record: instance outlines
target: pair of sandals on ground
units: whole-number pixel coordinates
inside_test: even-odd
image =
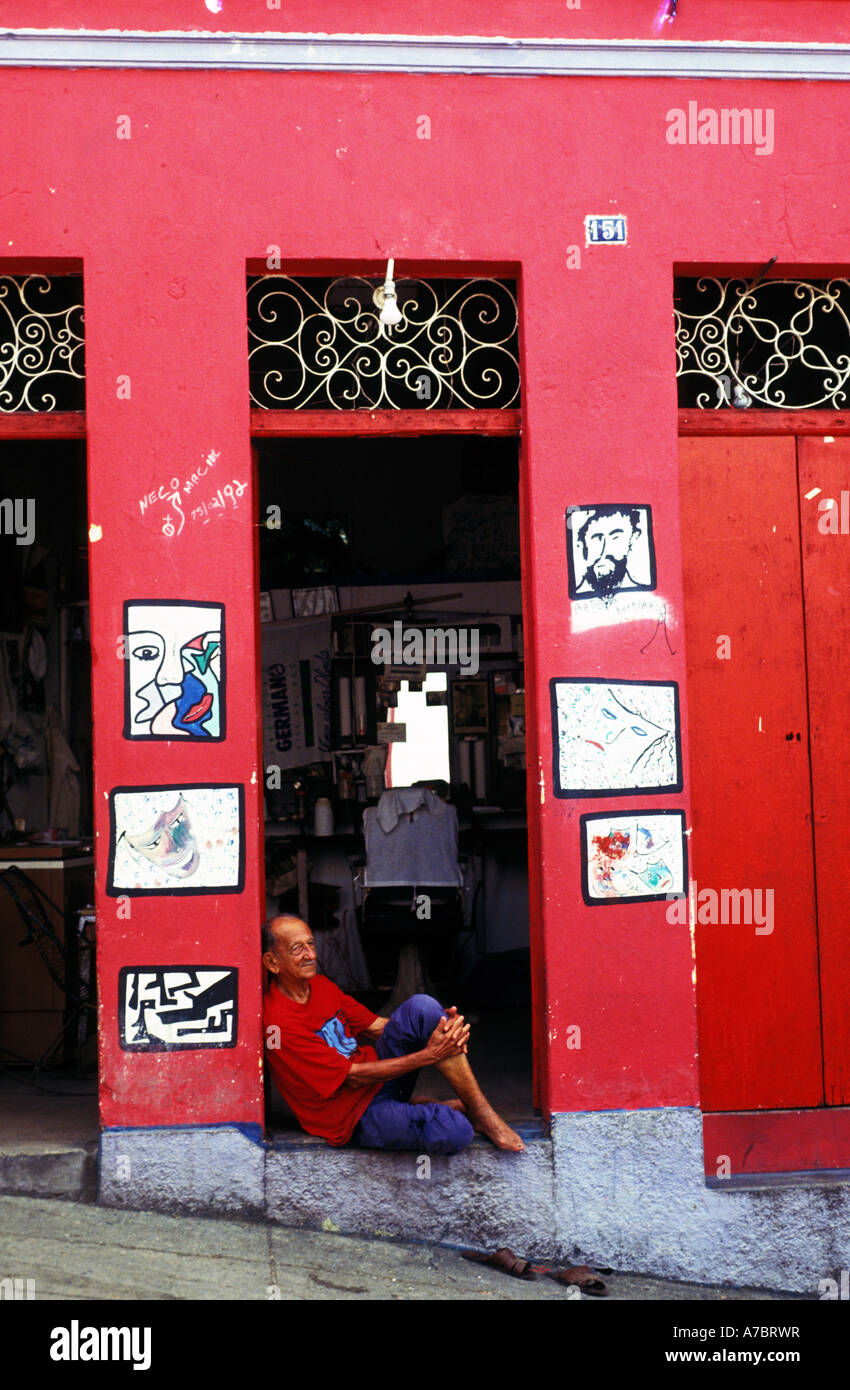
[[[598,1275],[612,1273],[610,1268],[592,1269],[586,1265],[574,1266],[559,1270],[554,1270],[545,1266],[536,1266],[518,1256],[509,1247],[502,1247],[488,1255],[470,1250],[463,1252],[463,1258],[501,1270],[512,1277],[534,1282],[539,1273],[565,1285],[577,1286],[582,1293],[594,1296],[607,1296],[609,1290]]]

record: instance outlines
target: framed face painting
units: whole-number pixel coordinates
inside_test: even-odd
[[[596,598],[609,602],[616,594],[656,589],[656,575],[651,510],[649,505],[623,504],[570,505],[566,512],[567,550],[570,599],[577,600]]]
[[[224,608],[223,604],[174,600],[127,601],[124,605],[125,667],[124,737],[129,739],[221,741],[225,736],[225,657]]]
[[[170,786],[118,787],[110,795],[110,853],[107,892],[112,896],[223,894],[241,892],[244,885],[244,791],[241,785],[195,784],[183,783]]]

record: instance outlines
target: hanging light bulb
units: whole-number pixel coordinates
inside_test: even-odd
[[[738,409],[746,409],[752,405],[752,397],[746,392],[741,381],[741,365],[739,344],[740,326],[737,331],[738,337],[738,344],[736,345],[735,374],[738,379],[733,383],[732,398],[732,405]]]
[[[395,285],[393,277],[394,267],[394,259],[389,258],[385,281],[383,287],[378,287],[373,294],[373,301],[380,310],[379,320],[382,327],[391,328],[398,325],[402,321],[403,315],[398,306]]]
[[[380,319],[383,324],[388,327],[393,327],[399,324],[402,320],[402,314],[398,306],[394,292],[386,297],[385,302],[380,315]]]

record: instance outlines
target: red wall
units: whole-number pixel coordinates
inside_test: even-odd
[[[693,1104],[697,1099],[692,961],[688,929],[667,925],[663,903],[585,909],[579,886],[578,815],[623,804],[553,800],[548,678],[570,675],[684,680],[683,631],[672,624],[673,656],[645,623],[570,637],[563,511],[568,503],[630,499],[653,504],[660,592],[681,615],[672,293],[673,263],[760,264],[847,266],[847,216],[842,184],[850,94],[843,84],[527,80],[349,75],[6,71],[0,83],[0,118],[16,139],[4,152],[3,239],[6,257],[81,258],[85,276],[91,520],[104,534],[91,547],[104,1123],[126,1125],[261,1120],[258,927],[261,910],[256,689],[251,649],[256,611],[252,505],[170,540],[161,535],[159,510],[140,516],[139,497],[217,449],[221,477],[250,478],[244,267],[275,243],[292,262],[322,256],[359,269],[395,255],[399,274],[432,261],[521,264],[528,626],[537,681],[539,765],[532,774],[533,835],[540,846],[548,1106],[554,1110]],[[243,781],[247,794],[247,881],[242,897],[133,900],[129,922],[104,893],[108,836],[107,793],[115,785],[182,780]],[[125,598],[176,596],[225,601],[230,644],[227,741],[213,748],[132,744],[121,738],[123,666],[115,654]],[[241,1022],[236,1051],[141,1055],[120,1052],[114,1018],[118,971],[124,965],[187,962],[239,965]],[[667,109],[696,97],[704,105],[773,106],[777,146],[770,158],[736,147],[669,146],[665,138]],[[583,249],[583,216],[613,210],[629,218],[628,247]],[[116,6],[43,2],[38,23],[107,23]],[[699,7],[731,18],[742,10],[822,16],[847,6],[756,3]],[[354,30],[356,7],[327,4],[322,22]],[[143,6],[149,23],[160,10],[192,20],[200,5]],[[250,5],[225,2],[229,21],[247,28]],[[687,795],[644,799],[644,805],[687,807]],[[132,400],[116,399],[116,377],[131,375]],[[582,1050],[566,1049],[566,1029],[581,1025]],[[114,138],[120,115],[132,118],[132,140]],[[420,114],[432,119],[431,141],[415,138]],[[566,269],[567,247],[581,245],[581,269]],[[8,5],[5,24],[23,23],[24,5]],[[419,8],[412,6],[394,29],[414,29]],[[529,3],[521,14],[544,16],[556,7]]]
[[[490,35],[617,39],[654,38],[653,26],[661,0],[577,0],[503,0],[485,4],[480,0],[430,0],[426,6],[410,0],[280,0],[280,8],[270,9],[266,0],[221,0],[221,11],[213,14],[202,0],[4,0],[3,28],[117,29],[170,31]],[[680,0],[675,24],[663,26],[662,35],[679,41],[716,40],[848,42],[850,6],[843,0]]]

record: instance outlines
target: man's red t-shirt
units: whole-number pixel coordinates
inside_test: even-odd
[[[378,1061],[375,1049],[367,1045],[358,1047],[355,1037],[373,1024],[377,1016],[345,994],[327,978],[318,974],[310,983],[310,999],[303,1005],[285,995],[272,980],[264,999],[264,1029],[268,1061],[277,1087],[304,1129],[338,1147],[348,1142],[358,1121],[383,1083],[360,1087],[343,1087],[353,1063]],[[269,1047],[269,1043],[278,1039],[268,1030],[276,1025],[280,1031],[279,1048]]]

